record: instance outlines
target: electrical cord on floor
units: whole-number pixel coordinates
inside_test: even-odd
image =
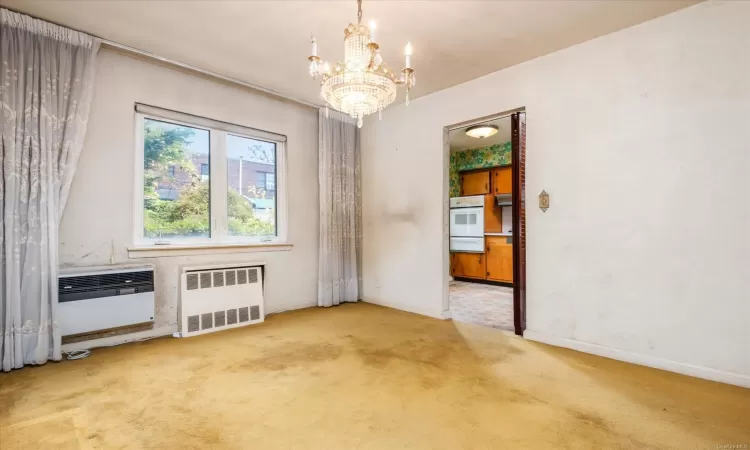
[[[91,354],[91,350],[81,350],[79,351],[75,351],[67,352],[66,355],[66,359],[69,360],[74,360],[83,359],[87,357]]]

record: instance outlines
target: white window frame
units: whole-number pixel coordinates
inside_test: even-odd
[[[133,242],[136,249],[140,247],[145,248],[177,246],[181,248],[235,246],[239,244],[264,246],[287,244],[287,185],[286,136],[228,123],[140,104],[136,104],[135,137],[135,160]],[[210,236],[204,239],[176,239],[162,240],[144,237],[144,136],[146,119],[149,119],[209,131],[209,158],[210,208],[209,215],[211,223]],[[226,135],[233,135],[266,142],[274,143],[276,147],[275,163],[276,192],[276,236],[233,236],[228,234],[227,201],[228,189]]]

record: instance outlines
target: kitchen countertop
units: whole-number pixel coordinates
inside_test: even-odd
[[[485,236],[497,236],[512,237],[512,233],[484,233]]]

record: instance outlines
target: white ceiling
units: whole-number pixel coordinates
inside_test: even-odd
[[[498,127],[498,133],[486,138],[474,138],[466,135],[466,130],[469,126],[449,131],[450,151],[454,152],[477,148],[508,142],[511,140],[511,121],[509,116],[480,123],[483,124],[494,125]]]
[[[343,29],[356,18],[356,0],[315,1],[186,1],[0,0],[0,5],[107,39],[239,79],[315,103],[320,103],[318,84],[307,75],[310,36],[315,34],[319,44],[319,54],[325,59],[334,60],[343,58]],[[693,4],[700,0],[607,0],[491,1],[485,0],[443,1],[384,1],[364,0],[364,22],[377,19],[378,39],[385,62],[397,70],[403,66],[403,48],[408,40],[414,47],[413,65],[418,79],[414,97],[440,90],[519,63],[665,14]]]

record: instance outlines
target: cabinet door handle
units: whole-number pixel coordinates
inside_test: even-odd
[[[485,183],[485,191],[489,191],[489,188],[488,183]]]

